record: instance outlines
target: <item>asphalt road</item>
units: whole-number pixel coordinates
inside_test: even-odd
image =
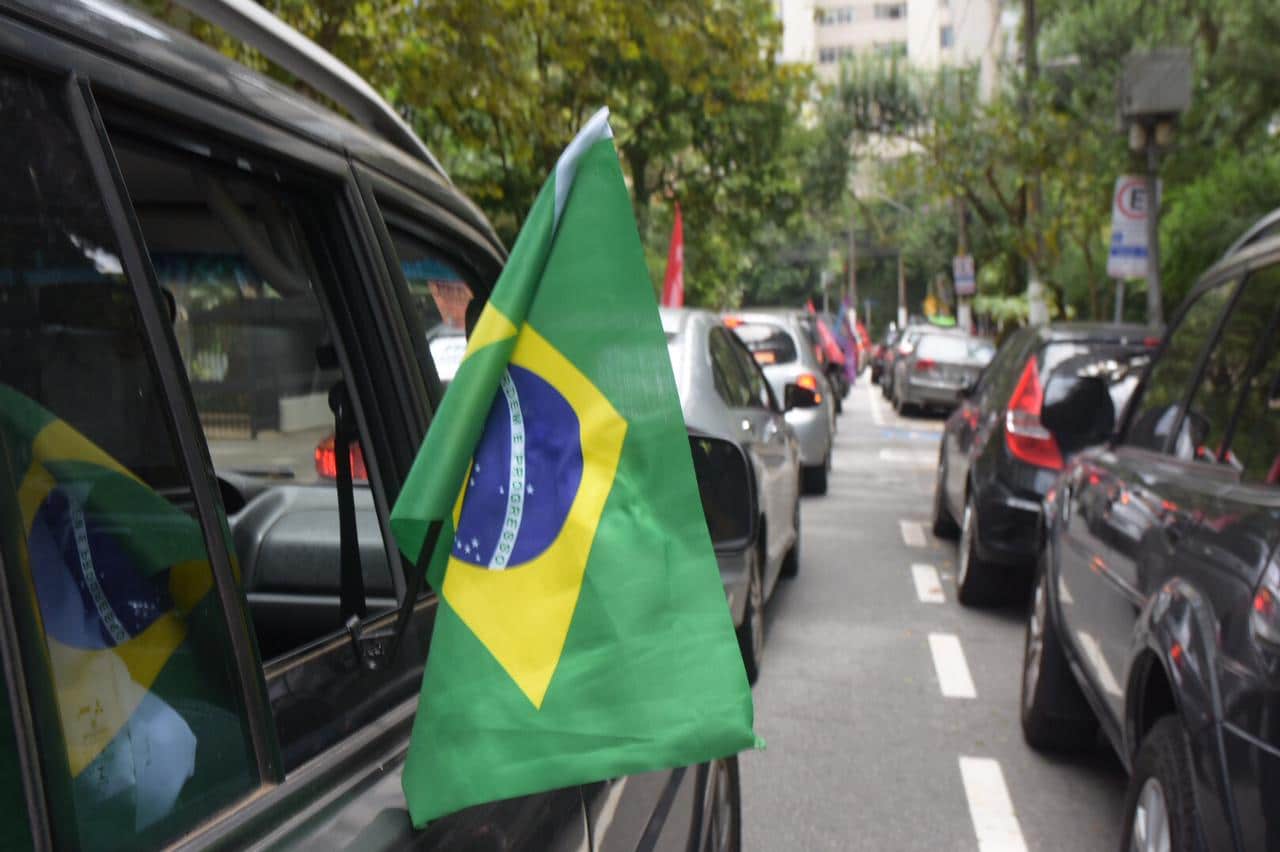
[[[768,605],[765,656],[755,695],[757,728],[768,748],[742,756],[744,848],[752,850],[1110,850],[1118,847],[1125,780],[1124,770],[1103,744],[1082,757],[1052,758],[1035,753],[1023,743],[1017,715],[1024,629],[1023,604],[992,610],[966,609],[955,602],[955,545],[932,537],[929,521],[940,417],[898,417],[862,375],[844,403],[828,495],[803,500],[801,568],[797,579],[780,583]]]

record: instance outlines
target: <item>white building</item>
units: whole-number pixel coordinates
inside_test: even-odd
[[[778,16],[783,25],[782,61],[813,63],[821,79],[834,79],[842,59],[871,52],[904,57],[912,66],[923,69],[997,62],[1005,41],[1001,33],[1000,0],[777,0]]]

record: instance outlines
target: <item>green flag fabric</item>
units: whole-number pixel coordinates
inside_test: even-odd
[[[418,561],[432,521],[444,522],[427,574],[441,601],[402,781],[415,826],[471,805],[639,772],[692,764],[736,753],[755,744],[751,697],[697,491],[686,433],[655,300],[605,110],[600,111],[567,148],[539,195],[468,344],[467,353],[442,402],[391,516],[392,531],[407,558]]]

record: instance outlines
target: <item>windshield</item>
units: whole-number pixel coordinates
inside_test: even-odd
[[[956,335],[938,335],[924,334],[919,340],[916,347],[916,354],[921,358],[926,358],[938,361],[957,363],[971,363],[984,365],[990,361],[995,352],[995,347],[991,342],[981,339]]]
[[[760,365],[765,366],[794,362],[798,356],[796,346],[792,337],[784,327],[772,323],[758,322],[745,322],[732,327]]]

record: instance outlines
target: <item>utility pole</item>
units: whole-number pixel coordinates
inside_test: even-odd
[[[1048,308],[1044,301],[1044,287],[1040,277],[1040,268],[1044,254],[1043,236],[1040,221],[1043,200],[1039,170],[1035,168],[1029,178],[1029,191],[1027,209],[1027,221],[1032,231],[1032,256],[1028,263],[1028,284],[1027,293],[1030,325],[1043,325],[1049,321]],[[1037,47],[1038,27],[1036,0],[1024,0],[1024,46],[1025,90],[1023,96],[1024,121],[1031,121],[1031,95],[1038,80],[1039,70]]]
[[[958,242],[957,253],[958,257],[967,257],[970,253],[966,211],[963,198],[957,196],[956,201],[957,227]],[[957,325],[967,332],[971,332],[973,327],[971,304],[971,296],[961,295],[959,281],[955,283]]]
[[[902,251],[899,248],[897,259],[897,273],[898,307],[897,314],[898,326],[901,330],[907,326],[908,314],[906,291],[905,271]]]
[[[848,280],[850,307],[852,314],[851,327],[856,327],[858,304],[857,267],[857,258],[855,228],[855,217],[854,206],[851,200],[849,219],[848,248]]]

